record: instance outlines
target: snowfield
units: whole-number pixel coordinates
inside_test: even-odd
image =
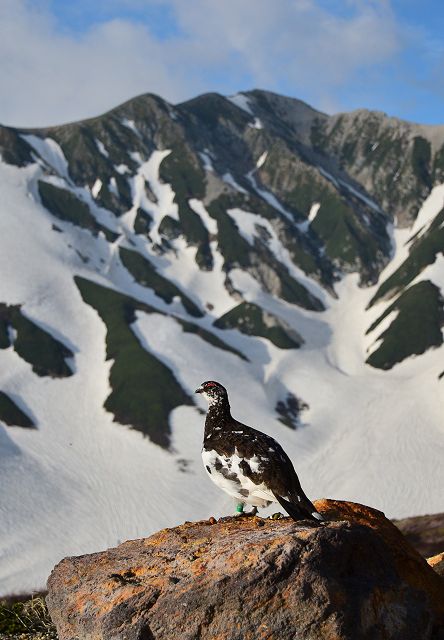
[[[66,556],[97,551],[184,521],[224,515],[233,511],[232,501],[207,479],[200,457],[205,403],[196,396],[196,407],[178,407],[170,416],[173,435],[171,452],[163,450],[136,431],[115,423],[102,406],[110,391],[108,379],[111,362],[105,359],[106,328],[96,311],[84,303],[72,277],[77,274],[125,293],[176,316],[191,320],[179,302],[167,305],[150,290],[135,283],[118,258],[117,245],[66,222],[56,220],[38,203],[36,183],[43,171],[37,163],[21,170],[0,162],[0,303],[22,304],[23,313],[74,351],[73,377],[58,379],[37,376],[11,347],[0,351],[0,389],[11,395],[36,422],[38,429],[0,426],[0,595],[42,588],[54,564]],[[230,210],[244,237],[251,243],[258,223],[268,228],[273,252],[307,288],[323,298],[327,311],[309,312],[266,294],[249,274],[237,269],[230,274],[234,286],[244,297],[283,319],[305,339],[299,350],[280,350],[265,339],[246,336],[235,330],[215,330],[211,322],[240,303],[224,287],[223,259],[213,242],[214,271],[199,271],[194,259],[196,250],[180,238],[174,241],[175,252],[158,256],[148,241],[132,234],[133,215],[139,205],[149,210],[154,221],[154,240],[158,242],[158,224],[165,213],[178,217],[172,189],[158,180],[159,164],[168,151],[155,151],[132,181],[134,208],[120,219],[121,229],[137,250],[149,257],[160,273],[182,288],[208,314],[197,322],[249,357],[249,362],[212,346],[195,334],[185,333],[173,317],[139,312],[132,328],[141,343],[172,369],[179,383],[191,395],[203,380],[216,379],[228,388],[233,416],[276,437],[292,458],[304,489],[311,499],[327,497],[367,503],[394,518],[444,511],[444,399],[438,376],[444,368],[443,347],[405,361],[386,373],[364,364],[369,350],[385,328],[381,325],[367,337],[367,329],[390,303],[385,301],[365,310],[377,287],[359,288],[357,274],[348,275],[336,286],[336,299],[294,266],[269,223],[250,212]],[[390,273],[406,253],[405,240],[430,222],[442,206],[442,186],[430,198],[412,231],[393,231],[394,256],[385,273]],[[291,391],[310,406],[302,415],[302,426],[294,431],[280,423],[273,407]],[[29,140],[50,166],[66,176],[66,161],[51,140]],[[419,277],[432,279],[444,292],[444,260],[439,260]],[[218,229],[202,203],[194,199],[190,204],[213,235]],[[248,103],[240,93],[231,100],[251,114]],[[150,202],[143,187],[147,181],[158,202]],[[270,194],[264,193],[272,206],[281,207]],[[311,219],[320,207],[313,203]],[[63,233],[52,230],[54,221]]]

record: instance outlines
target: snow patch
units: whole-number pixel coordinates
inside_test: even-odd
[[[444,207],[444,184],[433,188],[429,196],[427,197],[419,211],[417,216],[410,230],[410,235],[413,237],[416,233],[418,238],[422,236],[429,227],[429,226]]]
[[[326,292],[320,285],[305,274],[299,267],[294,264],[288,251],[282,244],[270,222],[266,219],[257,214],[245,211],[238,208],[228,209],[227,212],[236,223],[241,234],[249,244],[253,246],[255,238],[260,237],[258,231],[258,227],[264,228],[268,236],[266,244],[277,260],[286,266],[291,276],[302,284],[315,296],[325,301],[326,296]]]
[[[236,182],[231,173],[227,172],[222,177],[223,181],[230,185],[232,187],[236,190],[244,194],[247,194],[247,191]]]
[[[143,162],[138,153],[131,153],[134,160],[139,162],[140,165],[135,176],[130,179],[133,197],[133,206],[132,211],[136,211],[140,207],[149,212],[153,219],[153,223],[149,233],[154,243],[161,244],[161,238],[158,229],[161,222],[164,216],[168,215],[174,219],[179,221],[178,210],[178,205],[174,202],[175,194],[170,184],[161,182],[159,175],[159,170],[161,162],[171,153],[171,150],[155,150],[147,161]],[[155,204],[147,197],[145,190],[145,183],[148,183],[157,200]]]
[[[126,119],[128,118],[124,118],[121,120],[121,124],[128,128],[139,137],[141,137],[140,133],[135,124],[134,120]]]
[[[115,177],[113,176],[112,176],[109,183],[108,188],[110,192],[114,194],[118,199],[119,197],[119,193]]]
[[[259,158],[256,163],[256,167],[257,169],[261,168],[264,164],[266,160],[268,155],[268,151],[265,151]]]
[[[234,301],[228,292],[225,286],[226,275],[223,268],[224,260],[218,249],[216,240],[210,242],[210,247],[213,257],[214,265],[212,271],[203,271],[197,268],[195,260],[197,248],[188,246],[184,238],[178,238],[174,243],[175,254],[168,254],[168,258],[162,257],[150,256],[161,274],[176,283],[182,290],[190,292],[193,298],[197,300],[202,308],[206,308],[208,312],[207,317],[198,322],[208,323],[208,327],[211,327],[211,322],[234,306]]]
[[[390,312],[373,330],[368,336],[369,341],[373,340],[367,348],[366,351],[366,356],[368,357],[382,345],[383,339],[382,335],[391,325],[395,321],[399,314],[399,310],[396,309]],[[374,335],[372,338],[372,334],[376,331],[378,333],[378,337],[374,341]]]
[[[192,210],[199,215],[207,229],[210,234],[215,235],[217,234],[218,229],[216,220],[211,217],[201,201],[196,199],[190,199],[189,204]]]
[[[205,150],[205,152],[199,152],[199,155],[203,163],[203,167],[205,171],[212,172],[214,173],[214,168],[212,162],[212,160],[208,151],[209,150]]]
[[[251,108],[248,97],[241,93],[236,94],[231,96],[227,96],[227,99],[232,103],[250,115],[254,115]]]
[[[48,165],[57,173],[61,176],[69,180],[68,163],[60,146],[56,141],[48,137],[48,138],[43,139],[32,134],[21,134],[21,136],[37,153],[43,160]]]
[[[317,202],[313,203],[310,209],[309,214],[307,218],[304,222],[300,223],[297,225],[299,229],[303,232],[307,232],[311,223],[313,222],[320,208],[321,204]]]
[[[119,165],[114,165],[114,169],[120,174],[122,175],[131,173],[130,169],[129,168],[126,164],[121,164]]]
[[[248,125],[250,128],[259,129],[257,130],[263,129],[263,125],[261,120],[257,117],[256,116],[253,123],[249,123]]]
[[[94,198],[98,198],[97,197],[102,187],[102,181],[98,178],[97,178],[91,190],[91,193]]]
[[[320,208],[320,203],[314,203],[311,207],[308,218],[309,223],[312,223],[314,220]]]
[[[99,151],[104,157],[109,158],[109,154],[103,142],[96,138],[95,137],[95,142],[97,147]]]
[[[368,206],[377,212],[381,212],[381,208],[371,199],[360,192],[352,186],[343,180],[339,180],[340,184],[346,188],[352,194],[363,202]]]
[[[318,165],[317,167],[319,171],[325,178],[331,182],[339,189],[340,186],[338,182],[335,177],[320,166]]]
[[[258,186],[254,174],[255,170],[248,172],[246,177],[249,181],[256,192],[272,207],[277,210],[292,222],[294,222],[294,218],[282,205],[272,193]]]

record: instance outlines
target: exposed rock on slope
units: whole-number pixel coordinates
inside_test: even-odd
[[[375,638],[411,640],[444,638],[444,583],[381,512],[357,504],[323,500],[315,504],[331,521],[325,526],[314,527],[288,519],[274,520],[225,518],[217,522],[203,521],[163,530],[147,539],[130,541],[106,552],[62,560],[49,577],[48,607],[62,640],[123,638],[127,640],[182,639],[256,640],[260,638],[299,639],[368,639]]]

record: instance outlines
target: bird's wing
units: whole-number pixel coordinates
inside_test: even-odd
[[[302,491],[299,481],[291,461],[280,445],[272,437],[236,421],[231,432],[233,440],[236,444],[236,453],[242,460],[243,474],[251,478],[256,484],[265,483],[274,494],[284,496],[290,496],[293,492]]]
[[[244,474],[250,477],[255,484],[265,484],[269,490],[285,510],[296,520],[307,518],[318,520],[323,520],[322,516],[318,514],[315,507],[305,494],[302,488],[298,477],[290,459],[283,449],[274,438],[238,422],[240,432],[241,428],[246,437],[238,440],[238,455],[244,458]]]

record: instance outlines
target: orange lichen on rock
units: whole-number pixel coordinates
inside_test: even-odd
[[[428,564],[442,577],[444,578],[444,552],[442,552],[432,557],[427,559]]]

